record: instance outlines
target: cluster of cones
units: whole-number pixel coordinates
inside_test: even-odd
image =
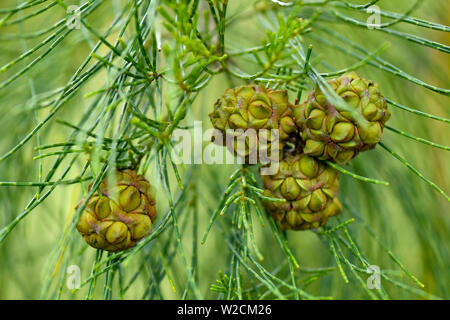
[[[381,139],[384,125],[390,116],[384,97],[380,93],[377,84],[359,77],[354,71],[327,82],[329,89],[345,101],[344,108],[334,105],[318,87],[312,91],[302,104],[290,104],[287,91],[270,89],[260,85],[248,85],[226,90],[216,103],[210,117],[212,123],[222,138],[214,142],[224,145],[246,162],[252,158],[264,168],[273,159],[279,160],[278,171],[270,175],[261,175],[266,199],[279,198],[285,202],[264,200],[263,204],[282,229],[301,230],[318,228],[326,223],[329,218],[342,212],[342,206],[337,196],[339,187],[338,172],[324,161],[345,164],[361,152],[374,148]],[[88,244],[95,248],[116,252],[128,249],[150,233],[156,216],[155,200],[149,182],[135,170],[117,171],[113,179],[105,179],[88,201],[82,200],[79,205],[85,205],[76,228]],[[254,130],[256,139],[248,139],[248,130]],[[244,146],[231,141],[239,140],[241,135]]]
[[[251,158],[264,166],[272,159],[279,159],[279,169],[274,175],[261,175],[267,197],[285,199],[285,202],[263,201],[264,205],[273,218],[278,221],[282,229],[303,230],[316,228],[325,224],[329,218],[342,212],[342,206],[337,197],[339,187],[338,174],[336,170],[326,164],[325,160],[340,164],[345,164],[362,152],[374,148],[381,139],[385,122],[391,117],[385,100],[379,91],[378,85],[369,80],[360,77],[354,72],[350,72],[328,82],[327,87],[346,102],[338,106],[327,98],[331,94],[325,94],[317,86],[303,103],[291,104],[288,100],[288,93],[284,90],[273,90],[260,85],[251,84],[227,90],[215,103],[213,112],[209,115],[214,128],[220,132],[223,139],[214,142],[224,145],[247,163]],[[265,134],[256,134],[257,139],[248,139],[247,130]],[[243,138],[244,144],[228,143]],[[278,148],[270,148],[276,142]],[[236,139],[226,139],[231,136]]]

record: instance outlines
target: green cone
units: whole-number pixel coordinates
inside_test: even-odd
[[[349,161],[361,152],[374,148],[381,139],[384,125],[390,117],[385,99],[378,89],[378,85],[368,80],[361,78],[354,72],[350,72],[328,82],[335,92],[357,113],[361,115],[364,123],[357,124],[350,113],[346,111],[340,112],[328,101],[323,93],[317,88],[311,93],[307,101],[294,110],[296,123],[301,129],[301,138],[304,144],[304,152],[321,160],[330,160],[334,162],[343,164]]]
[[[268,197],[286,199],[286,203],[263,200],[263,204],[271,216],[279,222],[280,227],[284,230],[288,229],[295,230],[304,230],[317,228],[325,224],[330,217],[337,215],[342,212],[342,206],[337,197],[339,185],[337,171],[325,164],[303,153],[288,154],[280,163],[279,171],[274,175],[262,175],[262,181],[265,189],[263,194]]]
[[[247,161],[253,156],[258,162],[272,159],[271,151],[271,143],[278,138],[279,144],[279,148],[273,148],[278,157],[283,147],[284,142],[288,139],[298,130],[293,117],[293,109],[295,106],[289,103],[287,91],[283,90],[274,90],[266,88],[261,85],[256,85],[252,84],[226,90],[215,103],[213,112],[209,114],[210,119],[215,129],[219,130],[222,135],[222,139],[215,142],[221,145],[227,145],[229,150]],[[236,142],[229,144],[226,143],[227,136],[237,141],[236,137],[244,138],[240,147]],[[259,152],[261,148],[268,149],[268,159],[260,159]],[[255,136],[249,138],[244,135],[250,129],[254,130]],[[279,137],[270,135],[270,130],[279,129]],[[266,129],[269,131],[267,135],[261,136],[262,129]],[[226,131],[230,129],[237,130],[234,134]]]
[[[77,229],[89,245],[96,248],[114,252],[125,250],[136,245],[138,241],[150,234],[152,228],[152,224],[156,217],[156,212],[155,201],[151,191],[151,187],[149,183],[142,175],[138,175],[136,170],[128,170],[118,171],[116,176],[117,186],[114,188],[109,188],[106,179],[100,184],[99,189],[89,200],[83,212],[77,225]],[[115,192],[117,199],[113,199]],[[83,200],[78,206],[79,206],[85,201]]]

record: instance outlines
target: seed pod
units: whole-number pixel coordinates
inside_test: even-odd
[[[337,196],[339,186],[338,177],[338,172],[331,167],[301,152],[292,154],[288,154],[280,163],[279,171],[274,175],[262,175],[262,181],[265,189],[263,194],[267,197],[285,199],[286,203],[263,200],[263,204],[271,216],[277,221],[282,229],[301,230],[314,229],[324,225],[330,217],[340,214],[342,210],[342,206]]]
[[[361,78],[354,72],[350,72],[328,82],[333,89],[354,111],[362,116],[363,123],[358,123],[348,111],[340,111],[326,99],[325,95],[317,88],[311,93],[307,101],[294,110],[294,115],[301,132],[301,138],[304,144],[304,153],[322,160],[331,160],[337,163],[345,164],[361,152],[374,148],[381,139],[384,125],[390,117],[385,99],[378,89],[378,85],[369,80]]]
[[[278,157],[283,147],[284,142],[297,132],[297,128],[293,115],[293,109],[295,106],[289,103],[287,91],[283,90],[274,90],[252,84],[226,90],[215,103],[213,112],[209,114],[210,119],[215,129],[221,133],[221,137],[220,141],[213,141],[221,145],[227,145],[229,150],[249,163],[249,159],[255,159],[259,162],[272,160],[271,150],[276,152]],[[268,150],[267,154],[267,158],[260,157],[262,148]],[[272,148],[271,144],[275,139],[279,139],[278,147]],[[277,135],[271,134],[271,130],[279,130]],[[242,146],[235,142],[242,137]],[[234,142],[228,142],[234,138]],[[235,130],[235,132],[230,132],[230,130]]]
[[[116,173],[116,186],[109,187],[106,179],[102,181],[97,192],[89,199],[77,225],[77,229],[90,246],[108,251],[116,252],[125,250],[136,245],[138,241],[150,234],[152,228],[152,224],[157,215],[154,197],[151,192],[151,187],[149,183],[142,175],[138,175],[136,171],[127,169]],[[81,205],[85,200],[82,200],[77,207]]]

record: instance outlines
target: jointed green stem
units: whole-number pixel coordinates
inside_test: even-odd
[[[365,182],[376,184],[384,185],[385,186],[389,186],[389,182],[378,180],[361,176],[360,176],[349,171],[338,165],[333,163],[330,161],[325,161],[328,165],[341,172],[354,178],[355,179]]]
[[[450,147],[438,144],[419,137],[414,136],[409,134],[405,132],[390,126],[386,125],[385,126],[386,128],[392,131],[401,135],[409,138],[416,141],[432,146],[438,148],[448,151],[450,151]]]
[[[404,159],[399,155],[382,143],[380,141],[379,145],[397,159],[409,169],[416,175],[426,182],[428,184],[437,191],[443,196],[450,202],[450,197],[438,186],[433,182],[427,178]]]

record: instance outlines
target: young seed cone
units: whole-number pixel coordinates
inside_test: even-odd
[[[142,175],[138,175],[136,171],[127,169],[116,173],[116,179],[117,185],[113,187],[108,186],[106,179],[102,181],[97,192],[89,199],[77,225],[77,229],[89,245],[95,248],[113,252],[123,251],[136,245],[138,241],[150,234],[152,228],[152,224],[157,215],[154,197],[151,192],[151,187],[149,183]],[[82,200],[77,207],[81,205],[85,200]]]
[[[366,120],[364,124],[358,124],[348,111],[340,111],[326,99],[325,95],[317,88],[311,93],[307,101],[293,110],[297,124],[301,129],[301,138],[304,144],[304,153],[322,160],[330,160],[337,163],[345,164],[361,152],[374,148],[381,139],[384,126],[390,116],[384,96],[379,91],[378,84],[360,77],[354,72],[350,72],[338,78],[327,82],[343,100]]]
[[[330,217],[340,214],[342,210],[342,206],[337,196],[339,187],[338,176],[338,172],[331,167],[301,152],[297,152],[293,154],[288,154],[280,163],[279,171],[274,175],[262,175],[262,181],[265,189],[263,194],[267,197],[285,199],[285,203],[263,200],[263,204],[269,213],[279,224],[282,230],[301,230],[314,229],[324,225]]]
[[[288,102],[288,93],[284,90],[272,90],[260,85],[251,84],[242,86],[232,89],[227,89],[219,98],[214,105],[214,109],[209,115],[211,121],[215,129],[221,133],[221,137],[220,141],[213,141],[221,145],[226,145],[229,150],[249,163],[249,159],[255,159],[260,162],[273,160],[273,156],[269,151],[274,151],[279,159],[284,142],[298,130],[293,117],[293,108],[297,107]],[[237,141],[242,137],[242,146],[235,142],[227,143],[227,139]],[[272,144],[275,138],[279,140],[278,147],[272,148]],[[267,159],[260,156],[263,150],[267,150]],[[277,135],[272,135],[270,130],[279,130]],[[251,132],[255,133],[255,135],[245,136]],[[235,130],[234,134],[226,130]]]

